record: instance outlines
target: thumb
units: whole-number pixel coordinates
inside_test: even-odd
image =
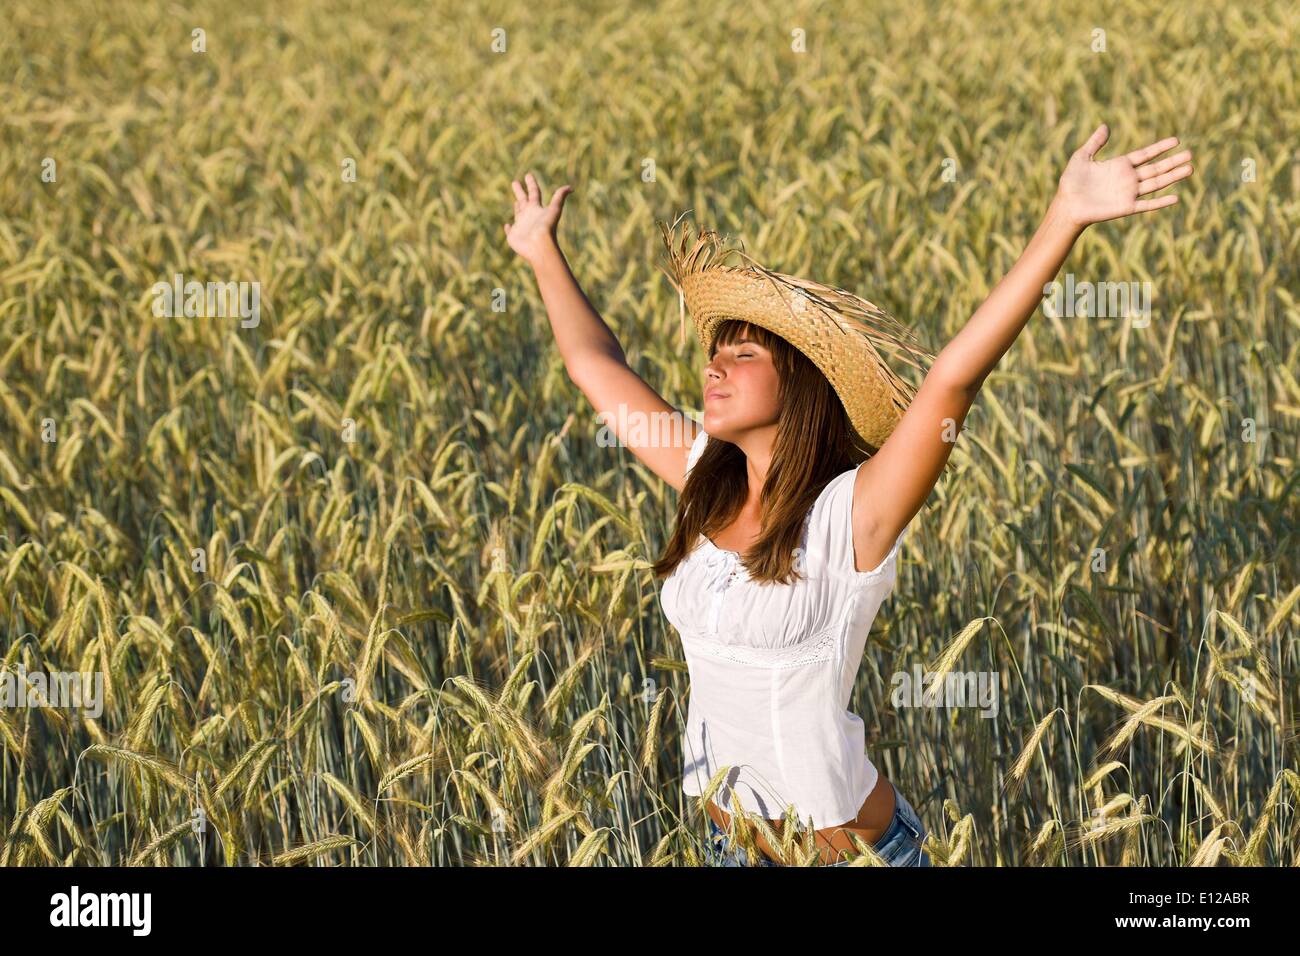
[[[1081,151],[1085,157],[1091,159],[1094,155],[1108,140],[1108,128],[1104,122],[1097,127],[1087,141],[1081,146]]]
[[[573,191],[573,186],[566,185],[559,188],[553,196],[549,205],[553,209],[558,210],[562,208],[564,200],[568,197],[566,196]]]

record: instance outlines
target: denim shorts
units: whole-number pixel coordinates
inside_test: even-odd
[[[921,847],[927,833],[916,811],[894,786],[896,806],[890,825],[872,847],[891,867],[927,867],[931,865],[928,855]],[[748,866],[748,854],[744,848],[733,846],[726,833],[709,817],[710,834],[706,847],[705,864],[709,866]],[[759,866],[784,866],[764,855],[759,853]],[[845,866],[850,861],[840,861],[826,866]]]

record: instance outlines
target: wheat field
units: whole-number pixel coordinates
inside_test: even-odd
[[[703,811],[679,790],[688,675],[648,566],[668,538],[676,496],[623,449],[603,446],[593,413],[564,374],[531,273],[504,243],[512,180],[534,169],[546,190],[573,183],[559,236],[580,283],[645,377],[680,408],[698,410],[702,352],[680,326],[655,223],[679,214],[738,238],[766,266],[846,287],[887,308],[937,351],[1009,269],[1035,228],[1068,155],[1101,120],[1110,123],[1113,153],[1174,133],[1198,152],[1198,172],[1171,211],[1090,228],[1064,266],[1083,280],[1151,283],[1151,317],[1036,315],[979,396],[944,478],[910,528],[896,586],[874,625],[850,706],[866,722],[868,754],[925,819],[935,866],[1298,865],[1297,751],[1300,164],[1295,5],[1275,2],[1147,14],[1141,3],[1030,3],[1014,18],[987,1],[876,4],[856,14],[830,4],[453,4],[203,0],[189,4],[18,1],[0,35],[0,668],[6,676],[76,672],[102,676],[102,713],[41,703],[0,706],[0,865],[364,865],[693,866],[702,862]],[[893,676],[916,668],[997,676],[999,710],[900,706],[890,699]],[[202,283],[259,283],[261,317],[158,315],[155,286],[179,274]]]

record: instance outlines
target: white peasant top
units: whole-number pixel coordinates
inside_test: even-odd
[[[810,509],[795,566],[801,577],[789,585],[751,581],[736,552],[721,550],[702,534],[693,551],[669,574],[660,591],[664,614],[680,634],[691,682],[683,749],[683,793],[697,797],[723,765],[731,768],[712,800],[729,812],[733,790],[743,808],[768,819],[779,819],[791,803],[801,821],[817,830],[853,820],[878,780],[878,772],[865,753],[864,723],[846,708],[870,627],[896,579],[896,560],[903,533],[877,568],[860,572],[854,569],[852,509],[855,468],[832,478]],[[701,429],[689,452],[687,472],[701,456],[708,437]]]

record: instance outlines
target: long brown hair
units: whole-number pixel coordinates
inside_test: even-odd
[[[771,462],[760,494],[761,532],[756,542],[740,557],[752,580],[786,584],[795,578],[794,551],[800,545],[804,519],[828,481],[865,459],[866,453],[856,446],[847,413],[825,375],[802,353],[772,331],[733,319],[719,325],[710,353],[744,335],[770,352],[779,377],[780,411]],[[738,446],[711,437],[687,478],[678,502],[675,526],[663,553],[653,567],[656,576],[666,576],[694,549],[700,535],[710,536],[728,526],[740,511],[749,492],[745,455]]]

